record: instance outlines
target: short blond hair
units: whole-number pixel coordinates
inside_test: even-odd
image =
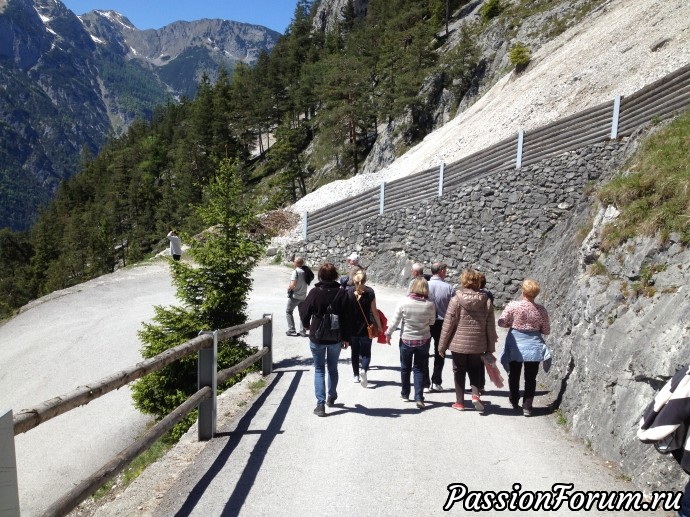
[[[427,297],[429,293],[428,283],[424,277],[418,277],[413,280],[410,287],[410,293],[415,294],[422,296]]]
[[[481,275],[478,271],[471,269],[467,269],[462,272],[461,277],[461,283],[464,288],[468,288],[476,290],[479,290],[481,286]]]
[[[525,279],[522,284],[522,291],[523,295],[533,300],[539,294],[541,289],[539,283],[532,279]]]

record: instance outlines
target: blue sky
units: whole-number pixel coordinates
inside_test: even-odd
[[[114,10],[125,16],[139,29],[158,29],[175,21],[192,21],[204,18],[216,18],[261,25],[279,32],[284,33],[292,18],[297,0],[61,0],[68,8],[78,15],[94,10]]]

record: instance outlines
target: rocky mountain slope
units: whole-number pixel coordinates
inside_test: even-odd
[[[679,245],[673,234],[664,244],[653,238],[641,238],[600,257],[606,273],[594,274],[585,268],[585,259],[598,239],[605,207],[599,213],[591,197],[573,208],[573,215],[553,229],[536,252],[531,273],[543,285],[542,301],[550,311],[553,331],[548,341],[554,357],[554,368],[539,381],[550,389],[571,431],[601,456],[619,462],[626,474],[640,489],[681,489],[687,477],[669,457],[663,457],[637,440],[635,433],[642,410],[665,381],[686,362],[690,352],[690,321],[687,313],[690,279],[688,251]],[[297,214],[336,202],[379,184],[437,165],[452,162],[514,134],[522,128],[528,131],[618,96],[630,94],[690,62],[690,4],[683,0],[608,0],[584,20],[537,50],[528,69],[521,74],[506,73],[479,99],[400,158],[372,173],[326,185],[300,200],[292,208]],[[580,233],[584,227],[593,229],[583,246]],[[281,240],[299,240],[297,231]],[[656,289],[638,290],[645,282]],[[639,142],[632,139],[629,154]],[[408,257],[408,263],[424,258]]]
[[[150,117],[155,106],[182,95],[192,95],[202,73],[207,72],[212,79],[221,65],[229,69],[237,62],[254,63],[260,52],[273,47],[280,34],[267,28],[223,20],[203,20],[196,22],[177,22],[158,30],[139,31],[123,16],[112,11],[94,11],[78,17],[58,0],[0,0],[0,172],[0,228],[26,229],[39,206],[51,198],[60,181],[75,172],[83,149],[96,154],[109,133],[121,131],[137,116]]]

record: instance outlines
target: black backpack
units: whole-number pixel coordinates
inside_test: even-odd
[[[315,276],[313,272],[308,266],[304,265],[300,267],[304,272],[304,279],[307,285],[310,285],[313,280]]]
[[[336,313],[334,315],[332,306],[340,293],[339,289],[335,296],[329,305],[328,305],[324,314],[320,316],[321,320],[314,333],[314,338],[317,342],[328,341],[337,342],[341,340],[341,333],[339,317]]]

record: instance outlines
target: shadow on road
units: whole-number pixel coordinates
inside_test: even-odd
[[[241,509],[263,463],[266,453],[275,437],[282,432],[282,426],[301,379],[303,371],[297,369],[285,394],[275,412],[266,430],[260,432],[261,435],[249,458],[248,462],[227,502],[221,515],[237,515]],[[239,444],[243,436],[247,434],[257,434],[257,431],[248,430],[252,421],[267,399],[285,374],[285,372],[276,372],[274,379],[252,405],[251,409],[240,419],[234,431],[230,433],[220,433],[216,436],[228,436],[228,442],[219,453],[216,459],[205,474],[194,487],[187,498],[184,504],[175,515],[179,517],[191,515],[201,498],[216,476],[221,472],[232,453]]]

